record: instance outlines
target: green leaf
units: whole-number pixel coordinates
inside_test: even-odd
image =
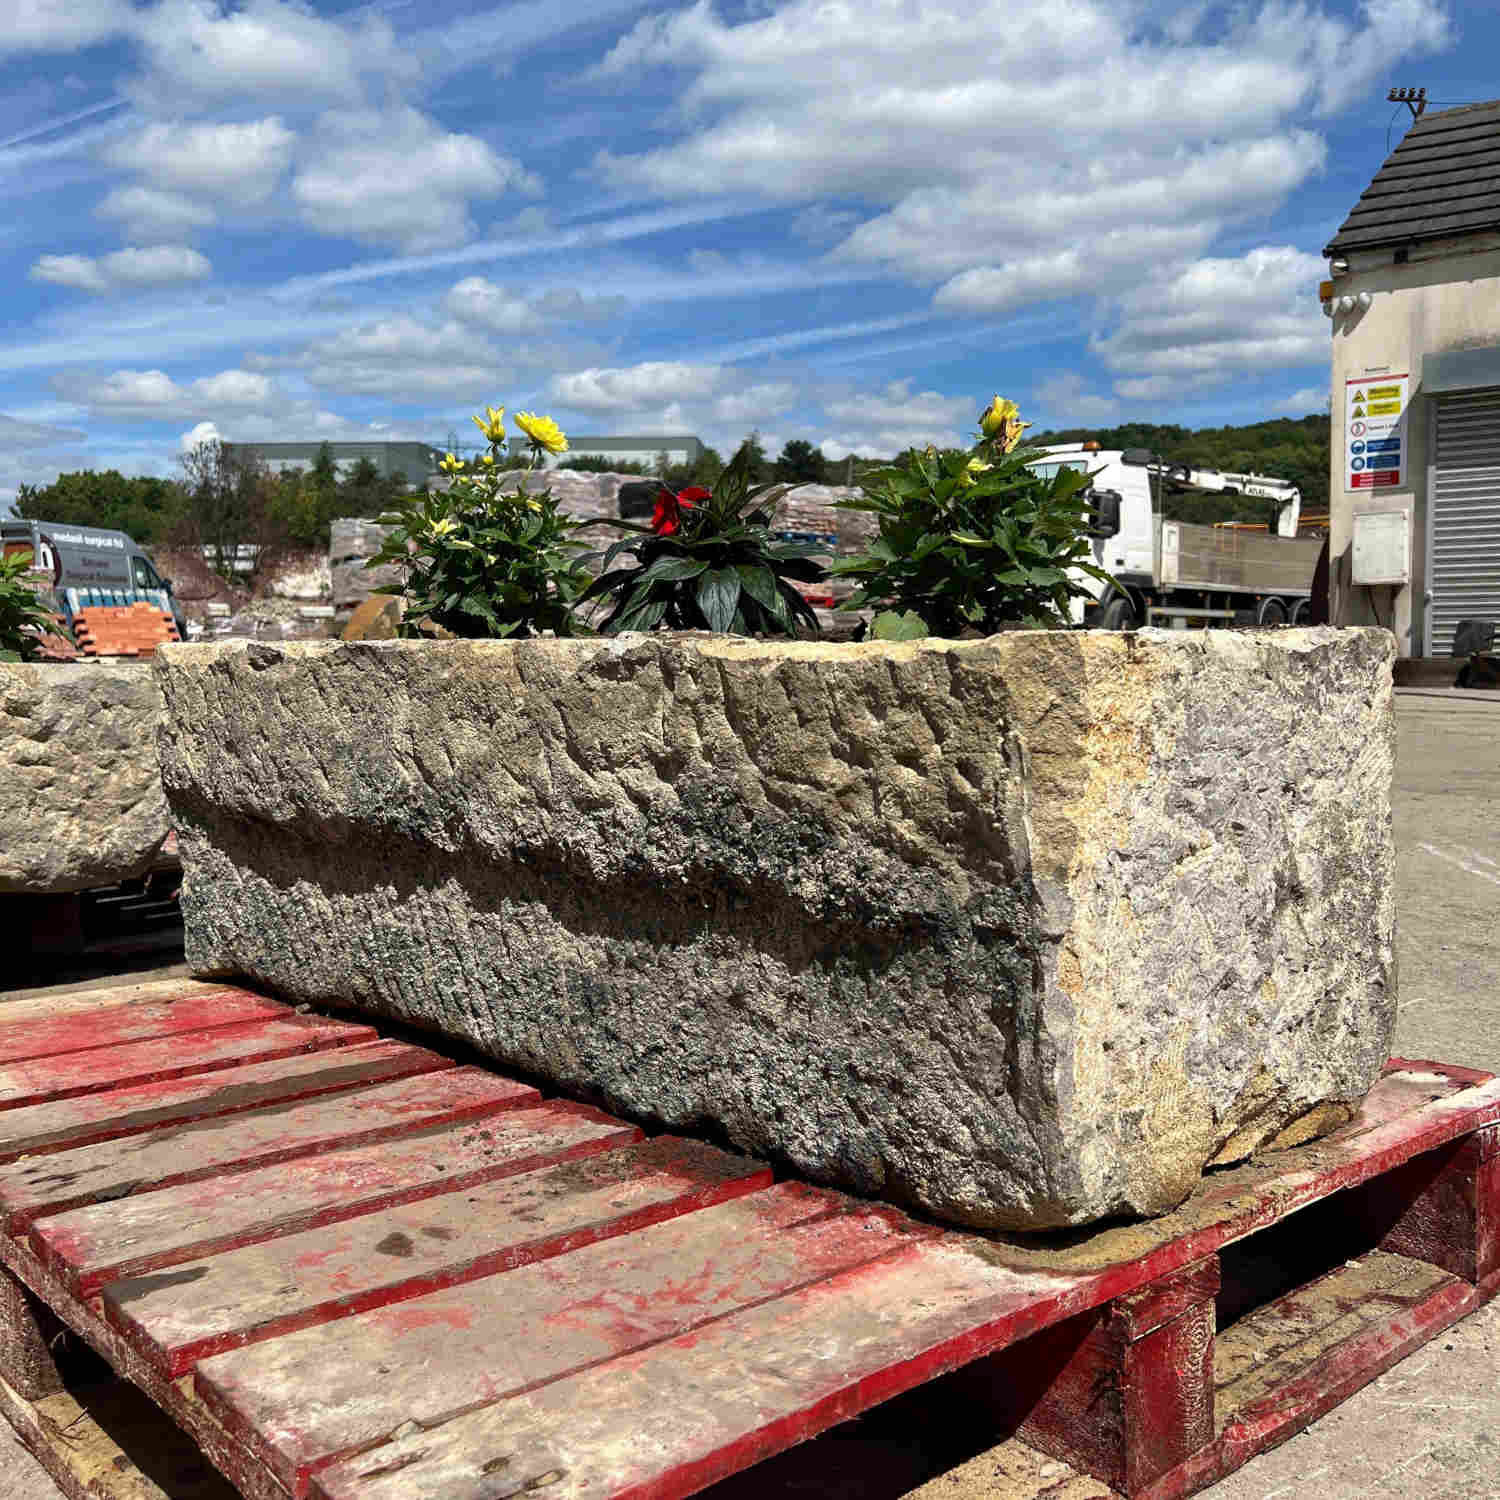
[[[690,557],[676,556],[663,556],[650,564],[643,572],[642,579],[654,581],[672,581],[685,580],[697,577],[707,569],[708,563]]]
[[[926,638],[929,634],[927,625],[915,612],[908,610],[901,613],[888,611],[877,614],[871,623],[870,638],[896,641]]]
[[[700,578],[696,592],[697,603],[711,630],[722,632],[728,630],[733,619],[741,588],[739,573],[732,567],[709,570]]]
[[[667,609],[668,600],[664,598],[659,599],[647,598],[620,616],[610,629],[611,634],[627,631],[647,631],[653,629],[659,624]]]
[[[776,611],[780,604],[776,579],[769,568],[759,565],[737,564],[736,569],[745,592],[753,599],[768,609]]]

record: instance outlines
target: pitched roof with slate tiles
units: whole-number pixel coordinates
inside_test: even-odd
[[[1333,255],[1500,229],[1500,104],[1499,100],[1420,115],[1383,165],[1323,253]]]

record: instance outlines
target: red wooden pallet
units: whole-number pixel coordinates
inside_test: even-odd
[[[1355,1121],[1320,1142],[1209,1176],[1186,1205],[1159,1221],[1055,1238],[990,1237],[946,1231],[831,1191],[773,1179],[768,1168],[701,1144],[659,1137],[424,1048],[372,1038],[370,1027],[297,1014],[245,991],[186,982],[0,1005],[0,1407],[35,1441],[54,1376],[33,1319],[38,1298],[165,1411],[249,1500],[493,1500],[525,1492],[592,1500],[659,1500],[688,1495],[913,1387],[945,1376],[997,1441],[1012,1432],[1132,1498],[1186,1496],[1287,1437],[1500,1289],[1500,1081],[1462,1069],[1394,1060]],[[1288,1282],[1286,1266],[1310,1246],[1327,1254]],[[61,1462],[49,1464],[70,1496],[86,1493]]]

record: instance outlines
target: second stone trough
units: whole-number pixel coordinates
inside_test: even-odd
[[[811,1176],[973,1227],[1046,1228],[1171,1209],[1211,1164],[1312,1137],[1346,1120],[1381,1070],[1394,1024],[1391,637],[1375,630],[1266,632],[1012,633],[980,641],[826,645],[667,635],[579,641],[193,645],[161,652],[163,778],[184,853],[188,959],[199,975],[245,975],[297,1000],[364,1010],[459,1037],[497,1060],[641,1119],[725,1138]]]

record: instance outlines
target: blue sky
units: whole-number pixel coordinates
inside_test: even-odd
[[[1426,0],[1271,0],[1155,6],[1117,0],[709,0],[670,6],[633,0],[398,0],[368,5],[242,0],[10,0],[0,8],[0,306],[0,500],[73,467],[171,473],[184,443],[215,434],[228,439],[418,438],[442,444],[485,402],[548,412],[573,433],[691,432],[727,452],[753,427],[771,447],[804,436],[833,457],[960,439],[992,391],[1014,396],[1039,425],[1101,424],[1132,418],[1200,425],[1319,410],[1326,399],[1328,326],[1316,301],[1321,249],[1409,119],[1384,99],[1391,84],[1426,84],[1432,99],[1471,102],[1500,94],[1481,68],[1500,43],[1497,8]]]

